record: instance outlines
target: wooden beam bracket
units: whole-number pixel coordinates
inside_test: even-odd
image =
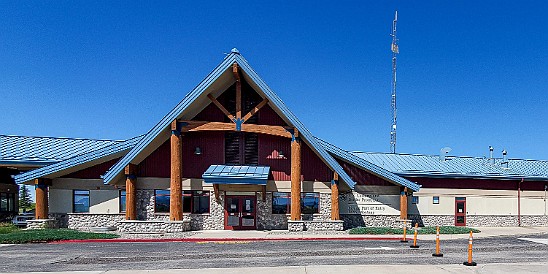
[[[229,120],[234,122],[236,118],[215,98],[212,94],[208,94],[207,96],[214,104],[215,105],[229,118]]]
[[[242,119],[245,124],[245,121],[249,120],[252,116],[256,114],[260,109],[268,103],[268,99],[265,98],[256,106],[248,113],[242,118]]]

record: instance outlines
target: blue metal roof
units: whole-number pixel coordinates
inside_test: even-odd
[[[540,180],[548,180],[548,161],[536,160],[508,159],[508,165],[506,166],[501,158],[490,159],[483,157],[470,157],[446,156],[444,161],[437,155],[405,154],[377,153],[353,152],[352,154],[399,175],[404,176],[446,177],[461,178],[466,177],[470,178],[513,179]]]
[[[122,141],[69,138],[41,137],[18,136],[10,135],[0,135],[0,164],[7,165],[19,165],[42,166],[62,161],[78,155],[99,149],[114,144],[122,142]]]
[[[135,145],[143,136],[139,136],[123,141],[118,141],[112,142],[108,145],[95,150],[84,153],[40,168],[16,175],[14,178],[16,183],[25,183],[33,180],[37,178],[52,178],[61,176],[68,174],[67,170],[88,163],[92,162],[96,164],[120,157]]]
[[[220,184],[247,184],[266,185],[268,178],[270,170],[270,166],[253,166],[231,165],[212,165],[203,173],[202,177],[205,183]]]
[[[266,84],[251,67],[245,59],[241,56],[237,50],[233,50],[221,63],[171,111],[140,140],[135,147],[106,173],[104,177],[105,184],[112,182],[116,177],[120,176],[125,166],[131,162],[136,157],[164,131],[169,127],[172,121],[180,117],[187,108],[211,85],[226,71],[231,68],[232,63],[238,63],[244,74],[248,76],[259,88],[262,93],[269,99],[269,103],[274,109],[278,109],[282,114],[299,132],[301,138],[310,145],[311,149],[317,153],[329,167],[339,174],[339,178],[351,188],[354,188],[355,183],[335,160],[316,140],[308,130],[286,106],[281,100]]]
[[[395,184],[406,187],[414,191],[418,191],[420,189],[420,185],[417,184],[395,174],[389,171],[384,168],[378,166],[357,156],[334,145],[320,139],[316,137],[316,139],[328,152],[332,154],[336,157],[344,161],[355,165],[363,169],[368,172]]]

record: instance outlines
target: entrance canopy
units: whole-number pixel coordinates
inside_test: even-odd
[[[232,165],[212,165],[203,173],[202,177],[205,183],[218,184],[242,184],[267,185],[268,176],[270,171],[270,166],[254,166]]]

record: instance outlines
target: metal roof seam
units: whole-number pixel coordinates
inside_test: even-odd
[[[126,140],[128,141],[123,142],[118,142],[114,143],[109,146],[104,147],[76,156],[70,158],[53,164],[48,165],[38,169],[33,170],[23,173],[14,176],[16,183],[24,183],[34,179],[38,178],[76,166],[90,161],[96,160],[127,150],[132,147],[136,143],[134,142],[143,136],[139,136]]]
[[[376,174],[381,177],[399,185],[405,186],[409,188],[414,191],[418,191],[421,187],[419,185],[414,183],[391,172],[373,164],[338,147],[319,138],[315,137],[328,151],[338,156],[343,160],[356,164],[361,167],[372,173]]]

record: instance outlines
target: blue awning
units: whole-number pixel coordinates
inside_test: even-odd
[[[266,185],[267,183],[270,167],[268,166],[251,166],[229,165],[212,165],[203,173],[202,177],[205,183],[218,184],[243,184]]]

